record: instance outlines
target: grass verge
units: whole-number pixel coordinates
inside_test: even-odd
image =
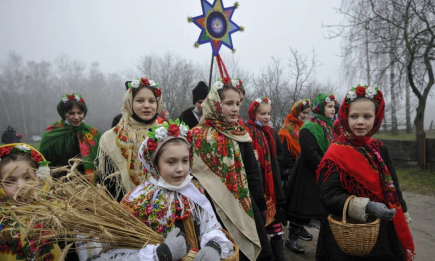
[[[423,170],[418,167],[412,168],[399,168],[396,170],[399,180],[400,186],[403,191],[408,191],[420,194],[427,195],[435,196],[435,171],[431,170]]]

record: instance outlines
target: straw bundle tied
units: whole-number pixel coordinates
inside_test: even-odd
[[[34,239],[35,246],[41,246],[53,241],[80,242],[95,242],[101,244],[102,252],[112,249],[140,249],[149,244],[155,245],[163,243],[164,238],[124,209],[109,193],[105,187],[98,184],[94,186],[87,181],[85,176],[76,170],[81,160],[71,159],[72,166],[55,169],[51,172],[68,171],[67,175],[57,180],[49,181],[51,186],[48,191],[42,190],[41,182],[45,184],[48,182],[35,180],[20,186],[17,192],[25,202],[34,202],[30,204],[22,204],[11,206],[0,203],[1,207],[8,210],[4,218],[12,219],[20,226],[21,232],[24,232],[26,237]],[[191,251],[183,260],[192,260],[197,252]],[[1,231],[11,235],[15,231]],[[67,248],[75,249],[69,244]],[[110,176],[118,175],[115,173]]]

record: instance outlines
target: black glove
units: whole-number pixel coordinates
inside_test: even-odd
[[[184,233],[180,232],[180,228],[175,227],[172,231],[168,233],[167,237],[164,242],[159,246],[158,246],[156,250],[159,261],[175,261],[179,260],[185,256],[186,256],[189,251],[191,246],[187,244]]]
[[[396,209],[395,208],[391,209],[388,209],[388,208],[385,204],[377,202],[370,201],[367,205],[366,208],[366,213],[373,215],[382,219],[383,220],[387,220],[389,221],[393,219],[396,213]]]

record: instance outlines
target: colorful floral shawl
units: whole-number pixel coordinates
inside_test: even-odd
[[[132,106],[133,100],[131,88],[124,95],[122,111],[122,117],[119,123],[113,128],[105,132],[101,138],[98,153],[98,167],[101,171],[103,179],[117,171],[121,172],[116,179],[116,199],[121,193],[125,194],[129,192],[139,185],[145,180],[147,171],[142,165],[138,157],[138,153],[141,143],[146,139],[146,135],[153,125],[158,125],[157,120],[150,124],[140,123],[132,118],[133,112]],[[162,107],[162,103],[158,101],[157,113],[159,113]]]
[[[287,145],[288,149],[292,154],[294,159],[297,158],[301,150],[299,142],[299,132],[304,123],[304,122],[298,118],[301,112],[303,104],[302,105],[303,100],[294,103],[291,109],[289,114],[287,115],[282,127],[278,134],[282,143],[285,138]]]
[[[36,245],[31,243],[34,242],[33,236],[26,236],[24,231],[22,231],[15,221],[10,218],[10,208],[15,206],[7,196],[1,185],[0,188],[0,261],[34,260],[37,257],[43,257],[37,260],[46,261],[55,261],[59,259],[61,255],[61,251],[56,242],[46,241],[42,247],[36,248]],[[29,146],[32,150],[32,156],[34,151],[35,152],[40,155],[45,162],[45,158],[37,151]],[[48,190],[48,185],[47,183],[43,190]],[[35,226],[42,226],[39,224]]]
[[[395,185],[388,169],[381,156],[379,148],[383,143],[370,137],[380,129],[384,114],[385,103],[383,97],[379,104],[378,109],[376,113],[375,120],[372,130],[364,137],[357,137],[350,130],[348,122],[349,103],[346,103],[346,97],[339,110],[338,127],[340,131],[340,135],[335,143],[331,144],[318,167],[317,174],[318,179],[322,169],[327,169],[323,182],[327,180],[334,169],[338,170],[342,185],[350,195],[355,195],[359,197],[368,197],[372,201],[381,202],[387,205],[390,209],[395,208],[397,212],[393,220],[395,230],[398,238],[402,245],[405,255],[407,261],[412,260],[415,254],[415,250],[413,240],[408,226],[404,217],[403,211],[397,194]]]
[[[325,153],[329,147],[330,143],[334,142],[336,135],[333,126],[332,120],[324,116],[324,110],[325,106],[328,102],[324,100],[327,99],[335,100],[334,95],[327,95],[319,92],[316,96],[312,105],[312,112],[315,114],[309,118],[307,122],[303,125],[301,129],[308,129],[314,136],[321,150]]]
[[[47,156],[50,159],[57,159],[63,152],[63,144],[66,144],[67,151],[73,147],[75,137],[79,138],[78,139],[80,150],[80,155],[84,159],[83,164],[86,176],[89,182],[93,183],[95,182],[94,171],[94,165],[93,163],[96,158],[98,150],[98,146],[101,135],[99,131],[90,125],[83,122],[79,127],[73,127],[65,122],[65,116],[60,107],[61,100],[57,106],[58,112],[62,119],[47,127],[42,137],[40,144],[40,150],[42,154]],[[85,117],[87,111],[85,109]]]
[[[248,113],[249,117],[247,124],[248,129],[252,140],[253,149],[258,152],[258,159],[261,165],[262,177],[264,185],[264,189],[266,201],[270,201],[273,203],[268,205],[268,213],[276,213],[276,201],[272,168],[272,160],[277,158],[276,151],[276,145],[274,141],[273,134],[273,129],[269,126],[259,126],[255,123],[256,119],[256,110],[255,105],[259,102],[253,101],[248,109]]]
[[[261,246],[256,229],[252,204],[242,157],[238,142],[251,142],[251,139],[247,131],[237,123],[230,125],[225,121],[225,117],[222,110],[222,104],[215,86],[213,86],[210,91],[207,97],[202,104],[203,116],[198,126],[192,129],[194,146],[193,151],[193,160],[192,175],[196,177],[210,196],[218,214],[227,231],[231,234],[239,246],[242,252],[251,260],[255,260],[261,250]]]

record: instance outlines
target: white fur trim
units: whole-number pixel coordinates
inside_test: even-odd
[[[366,207],[370,201],[369,198],[360,197],[356,197],[351,200],[348,207],[348,213],[350,217],[359,221],[364,222],[366,221],[368,216],[366,213]]]

